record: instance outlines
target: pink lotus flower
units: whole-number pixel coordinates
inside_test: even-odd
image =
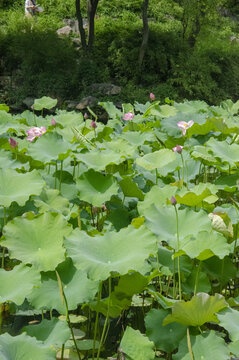
[[[123,117],[124,120],[128,121],[129,120],[133,120],[133,119],[135,115],[133,113],[129,112],[127,113],[125,113]]]
[[[27,140],[31,142],[37,137],[39,137],[43,135],[46,131],[46,128],[42,126],[43,127],[34,127],[27,131]]]
[[[150,93],[150,98],[153,102],[155,99],[155,95],[152,93]]]
[[[174,149],[172,149],[173,151],[178,153],[181,154],[183,149],[183,146],[179,145],[175,145],[177,146],[172,148]]]
[[[97,125],[95,121],[93,120],[91,123],[91,127],[94,129],[98,128],[97,127]]]
[[[51,119],[51,124],[52,126],[56,126],[56,122],[54,118]]]
[[[190,120],[188,123],[184,121],[181,121],[177,123],[177,125],[182,131],[183,136],[187,135],[186,134],[187,129],[193,126],[194,122],[193,120]]]
[[[17,143],[16,140],[10,137],[9,139],[9,143],[12,148],[14,148],[18,145],[18,141]]]

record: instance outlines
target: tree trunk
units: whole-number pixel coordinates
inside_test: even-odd
[[[86,38],[85,31],[83,25],[83,21],[82,17],[80,4],[80,0],[75,0],[76,10],[76,14],[78,22],[78,26],[80,34],[81,39],[81,43],[83,50],[85,50],[87,49]]]
[[[94,30],[95,30],[94,24],[96,11],[98,4],[99,0],[88,0],[88,7],[87,11],[88,19],[88,50],[90,51],[93,45],[95,32]]]
[[[142,66],[145,54],[147,48],[149,35],[148,18],[147,14],[148,12],[148,8],[149,0],[143,0],[142,9],[143,28],[143,36],[140,50],[139,57],[139,70],[141,74],[141,72]]]

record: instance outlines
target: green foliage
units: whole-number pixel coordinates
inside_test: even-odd
[[[39,358],[45,359],[63,355],[78,358],[77,351],[86,358],[115,357],[115,352],[127,359],[154,359],[160,351],[161,358],[186,359],[203,357],[207,359],[228,359],[230,351],[237,356],[239,333],[237,324],[238,312],[238,294],[237,253],[239,193],[238,188],[238,118],[239,102],[225,101],[219,106],[210,106],[202,101],[174,102],[168,99],[165,105],[153,100],[144,104],[127,102],[119,109],[110,101],[99,103],[109,116],[106,126],[98,121],[94,130],[89,119],[83,120],[82,114],[57,110],[52,125],[52,116],[43,116],[45,110],[55,106],[56,100],[44,97],[34,102],[41,115],[29,111],[16,115],[9,114],[7,105],[0,109],[0,203],[1,247],[0,292],[2,331],[9,331],[6,325],[12,318],[17,324],[20,314],[26,317],[42,315],[41,324],[13,329],[15,336],[0,334],[0,358],[19,359],[26,355],[30,358],[29,351],[37,352]],[[30,128],[43,126],[47,129],[31,142],[27,138]],[[178,125],[191,120],[195,123],[183,134]],[[123,114],[129,111],[135,116],[132,121],[123,120]],[[176,152],[178,143],[182,146],[181,153]],[[228,346],[225,330],[232,343]],[[19,328],[28,333],[19,336]],[[217,332],[212,331],[212,321]]]

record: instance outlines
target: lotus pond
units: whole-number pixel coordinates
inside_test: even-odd
[[[108,124],[102,124],[92,110],[88,108],[87,115],[57,109],[54,117],[45,113],[56,105],[56,100],[44,97],[35,101],[33,110],[16,115],[9,114],[7,105],[0,105],[0,257],[1,261],[0,278],[0,360],[106,359],[137,360],[169,359],[178,360],[224,360],[239,357],[239,274],[238,270],[239,178],[239,104],[228,100],[215,107],[200,101],[176,103],[168,99],[162,105],[152,99],[147,104],[124,104],[120,110],[109,102],[99,104],[108,114]]]

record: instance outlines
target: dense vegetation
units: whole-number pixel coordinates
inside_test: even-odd
[[[238,2],[233,0],[177,0],[150,0],[148,4],[149,32],[148,42],[142,66],[138,66],[143,33],[142,14],[143,0],[117,0],[111,1],[99,0],[95,20],[95,37],[93,47],[89,53],[77,48],[72,40],[76,36],[60,37],[56,34],[56,30],[64,25],[61,21],[66,18],[76,18],[75,1],[71,0],[42,0],[41,4],[45,11],[38,16],[34,26],[24,18],[24,1],[0,1],[0,50],[1,56],[0,75],[12,75],[12,83],[2,100],[9,103],[20,103],[26,96],[39,97],[46,94],[63,100],[70,99],[78,99],[84,95],[92,95],[89,85],[98,82],[111,82],[122,87],[122,92],[114,101],[146,101],[149,91],[153,91],[161,100],[170,97],[177,100],[186,99],[203,99],[210,103],[218,104],[221,100],[229,98],[236,100],[239,95],[239,45],[237,38],[239,32],[238,19]],[[81,3],[83,17],[87,17],[86,2]]]
[[[239,357],[239,279],[238,275],[239,179],[239,102],[225,101],[219,106],[210,106],[201,101],[172,102],[161,106],[151,93],[151,103],[124,104],[121,110],[108,101],[100,104],[108,112],[108,122],[105,126],[97,121],[97,116],[89,108],[88,118],[79,113],[57,110],[55,116],[44,116],[47,110],[55,106],[57,101],[46,97],[34,100],[34,112],[27,111],[16,115],[9,114],[7,105],[0,106],[0,247],[1,268],[0,273],[0,359],[19,360],[41,360],[67,359],[150,360],[162,359],[173,360],[231,360]]]

